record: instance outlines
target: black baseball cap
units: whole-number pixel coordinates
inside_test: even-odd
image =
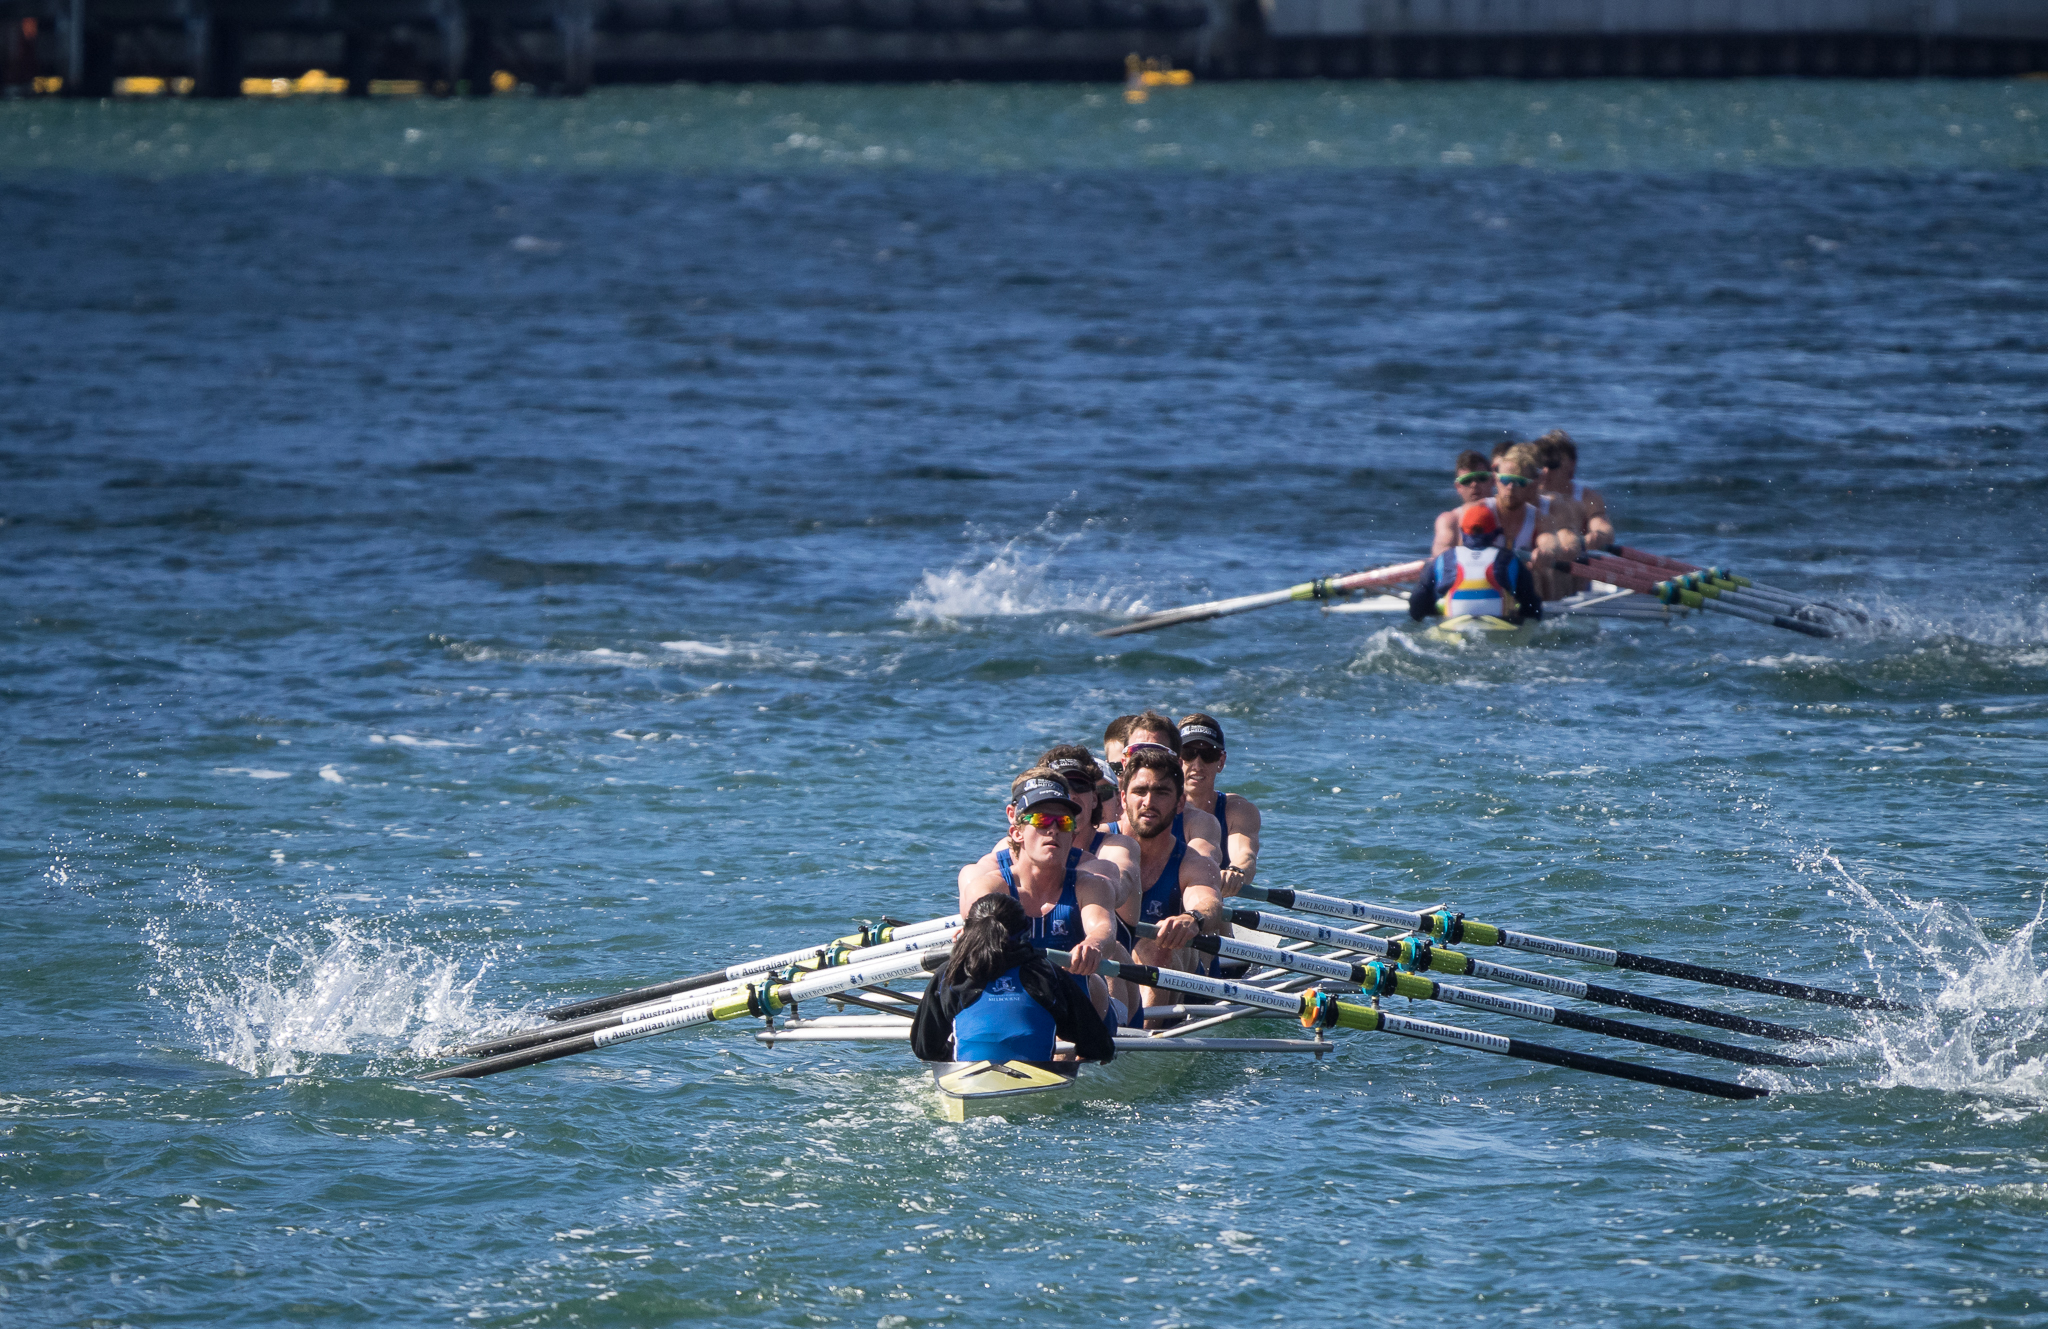
[[[1027,782],[1016,792],[1013,802],[1015,813],[1020,815],[1047,803],[1056,802],[1063,804],[1074,815],[1079,815],[1079,804],[1074,801],[1067,785],[1062,780],[1040,777]]]
[[[1224,738],[1218,727],[1203,722],[1190,722],[1179,727],[1179,736],[1183,745],[1190,743],[1206,743],[1221,751],[1226,749]]]

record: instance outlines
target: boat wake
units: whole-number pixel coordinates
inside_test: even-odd
[[[1979,1110],[1988,1117],[2019,1120],[2048,1110],[2048,968],[2035,953],[2034,938],[2048,912],[2048,892],[2032,918],[2004,940],[1993,940],[1965,907],[1943,900],[1917,901],[1901,896],[1888,903],[1850,873],[1832,853],[1822,853],[1819,864],[1842,889],[1865,906],[1879,923],[1857,939],[1884,981],[1881,959],[1903,953],[1919,961],[1918,970],[1939,977],[1939,986],[1932,994],[1888,991],[1886,996],[1921,1002],[1914,1011],[1866,1019],[1862,1042],[1880,1056],[1886,1066],[1878,1087],[1905,1087],[1983,1095]]]
[[[453,959],[412,942],[382,935],[375,924],[344,915],[321,922],[246,919],[239,905],[213,899],[201,880],[184,890],[185,918],[158,914],[144,930],[158,963],[147,992],[183,1017],[191,1042],[203,1056],[259,1078],[315,1072],[324,1057],[430,1056],[457,1037],[516,1021],[476,1010],[475,990],[492,962]],[[220,927],[219,910],[231,916],[227,928]]]
[[[1059,533],[1057,510],[1031,530],[997,544],[971,529],[978,549],[969,558],[942,572],[923,571],[918,588],[896,607],[896,617],[923,623],[956,623],[963,620],[1070,612],[1093,613],[1146,612],[1142,600],[1129,602],[1114,589],[1100,585],[1090,588],[1054,578],[1051,571],[1072,546],[1084,538],[1096,523],[1084,522],[1077,530]]]

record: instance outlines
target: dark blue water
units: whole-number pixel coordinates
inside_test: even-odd
[[[492,164],[492,144],[699,113],[710,93],[614,92],[576,105],[4,108],[7,368],[0,418],[7,1083],[0,1087],[0,1314],[10,1323],[854,1324],[1388,1322],[2027,1324],[2048,1292],[2048,1036],[2039,950],[2048,665],[2039,503],[2048,486],[2048,192],[2036,136],[2048,85],[1592,85],[1555,132],[1576,137],[1632,96],[1618,163],[1266,158],[1246,122],[1387,142],[1394,123],[1508,123],[1501,106],[1580,94],[1500,85],[1420,89],[1197,88],[1162,108],[1086,107],[1087,90],[1005,90],[1038,119],[956,116],[958,91],[830,89],[843,123],[902,125],[928,159],[831,169],[747,146],[828,92],[762,89],[643,160]],[[1042,748],[1147,705],[1221,715],[1234,745],[1226,783],[1265,809],[1262,882],[1468,914],[1553,935],[1901,997],[1910,1013],[1867,1017],[1633,976],[1625,984],[1840,1034],[1813,1071],[1739,1073],[1776,1094],[1738,1105],[1362,1034],[1331,1060],[1229,1057],[1049,1119],[944,1124],[900,1048],[762,1049],[743,1028],[700,1029],[479,1082],[419,1083],[448,1047],[582,997],[947,908],[957,868],[992,842],[1009,777]],[[1435,644],[1396,620],[1291,607],[1143,637],[1094,638],[1122,615],[1416,556],[1461,447],[1568,427],[1631,543],[1866,606],[1898,627],[1821,642],[1718,615],[1663,625],[1556,623],[1517,646]],[[1076,106],[1123,134],[1153,115],[1216,165],[1062,152]],[[483,147],[386,174],[361,145],[404,115],[443,117]],[[1737,1068],[1420,1005],[1409,1013],[1719,1076]],[[1807,127],[1799,161],[1713,169],[1757,117]],[[179,170],[118,164],[202,114],[220,137]]]

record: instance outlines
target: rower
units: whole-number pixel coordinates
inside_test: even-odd
[[[1080,1060],[1109,1061],[1116,1055],[1112,1029],[1071,978],[1051,965],[1040,950],[1021,940],[1032,924],[1023,905],[1006,894],[980,895],[967,913],[946,966],[933,976],[917,1009],[911,1029],[912,1051],[923,1061],[1050,1061],[1058,1038],[1069,1040]]]
[[[1496,496],[1484,503],[1493,510],[1499,523],[1501,543],[1507,548],[1524,553],[1536,566],[1534,585],[1544,599],[1558,599],[1575,592],[1577,588],[1571,576],[1547,570],[1558,563],[1575,561],[1584,551],[1578,531],[1546,514],[1536,487],[1541,468],[1535,447],[1528,444],[1516,444],[1501,455],[1495,466]]]
[[[1224,859],[1224,834],[1222,826],[1209,808],[1190,804],[1175,820],[1174,834],[1220,866]],[[1179,728],[1169,717],[1150,709],[1133,719],[1124,751],[1126,764],[1131,750],[1143,747],[1165,749],[1178,763],[1181,743]],[[1116,828],[1122,829],[1121,819]]]
[[[1103,798],[1105,791],[1113,793],[1115,788],[1085,746],[1066,744],[1047,750],[1036,764],[1056,771],[1068,786],[1071,796],[1079,806],[1077,839],[1069,855],[1081,872],[1091,872],[1113,883],[1113,910],[1117,941],[1128,951],[1136,944],[1126,920],[1137,917],[1137,899],[1141,894],[1138,841],[1130,836],[1114,832],[1105,825]],[[1137,986],[1119,978],[1110,982],[1110,993],[1133,1014],[1139,1011]]]
[[[1578,527],[1586,548],[1607,549],[1613,544],[1615,532],[1603,495],[1576,479],[1577,445],[1563,429],[1553,429],[1534,440],[1542,470],[1540,491],[1570,499],[1580,507],[1582,516]]]
[[[1409,602],[1409,616],[1418,622],[1434,613],[1449,621],[1465,617],[1491,617],[1514,623],[1542,617],[1542,601],[1536,592],[1530,571],[1514,549],[1498,547],[1499,518],[1485,503],[1470,504],[1462,511],[1460,547],[1438,555],[1426,566]]]
[[[1180,719],[1178,728],[1188,804],[1196,808],[1211,807],[1224,833],[1225,858],[1221,866],[1221,895],[1233,897],[1254,880],[1262,822],[1260,810],[1243,795],[1218,792],[1214,786],[1228,759],[1221,722],[1204,713],[1194,713]]]
[[[1183,958],[1183,950],[1198,934],[1212,935],[1222,931],[1221,874],[1215,862],[1201,853],[1188,853],[1189,844],[1170,832],[1185,807],[1185,776],[1180,762],[1169,752],[1135,741],[1125,754],[1123,793],[1126,821],[1139,840],[1142,893],[1137,920],[1158,925],[1155,936],[1140,941],[1136,949],[1139,963],[1179,969],[1192,968]],[[1146,1005],[1156,1004],[1157,991],[1147,988],[1140,995]]]
[[[1483,454],[1475,450],[1465,450],[1456,459],[1453,484],[1458,498],[1458,505],[1438,515],[1435,521],[1431,557],[1458,546],[1460,538],[1458,519],[1465,505],[1493,497],[1495,488],[1492,462]]]
[[[1067,785],[1079,809],[1075,851],[1081,853],[1080,868],[1111,880],[1117,887],[1117,903],[1120,910],[1125,897],[1138,889],[1138,842],[1130,836],[1115,832],[1105,825],[1103,802],[1106,793],[1115,789],[1089,750],[1078,744],[1062,744],[1044,752],[1036,764],[1056,771]]]
[[[1131,724],[1137,717],[1133,715],[1122,715],[1111,721],[1103,733],[1103,768],[1108,778],[1114,786],[1117,771],[1121,768],[1124,746]],[[1104,798],[1104,820],[1113,823],[1121,816],[1120,799],[1113,788]]]
[[[1130,954],[1116,939],[1114,883],[1094,873],[1081,871],[1072,853],[1080,807],[1060,775],[1042,765],[1023,772],[1012,784],[1008,846],[960,869],[958,909],[964,919],[977,899],[1001,894],[1023,905],[1028,922],[1026,939],[1031,945],[1070,952],[1069,972],[1086,985],[1099,1013],[1109,1013],[1120,1026],[1128,1017],[1124,1002],[1113,1002],[1103,979],[1094,975],[1102,959],[1125,960]]]

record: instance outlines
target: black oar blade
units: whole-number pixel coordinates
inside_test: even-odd
[[[727,971],[720,970],[608,996],[565,1005],[543,1012],[543,1017],[555,1021],[565,1021],[605,1012],[728,981]]]
[[[557,1025],[535,1027],[457,1049],[460,1055],[483,1057],[557,1041],[624,1023],[627,1016],[622,1012],[593,1016]]]
[[[430,1073],[420,1078],[431,1081],[455,1078],[479,1078],[592,1050],[598,1046],[595,1036],[587,1035],[552,1042]]]
[[[1750,1100],[1768,1096],[1768,1090],[1733,1082],[1716,1080],[1652,1066],[1640,1065],[1510,1038],[1508,1055],[1526,1060],[1733,1100]]]
[[[1600,985],[1586,984],[1584,999],[1664,1017],[1787,1042],[1825,1042],[1824,1036],[1813,1032],[1751,1017],[1731,1014]]]
[[[1614,967],[1737,989],[1854,1009],[1901,1011],[1911,1009],[1903,1004],[1864,994],[1846,992],[1626,952],[1617,951]]]
[[[1558,1010],[1552,1022],[1557,1026],[1633,1041],[1742,1064],[1800,1068],[1810,1067],[1812,1063],[1769,1051],[1704,1039],[1672,1031],[1651,1028],[1572,1011]]]

